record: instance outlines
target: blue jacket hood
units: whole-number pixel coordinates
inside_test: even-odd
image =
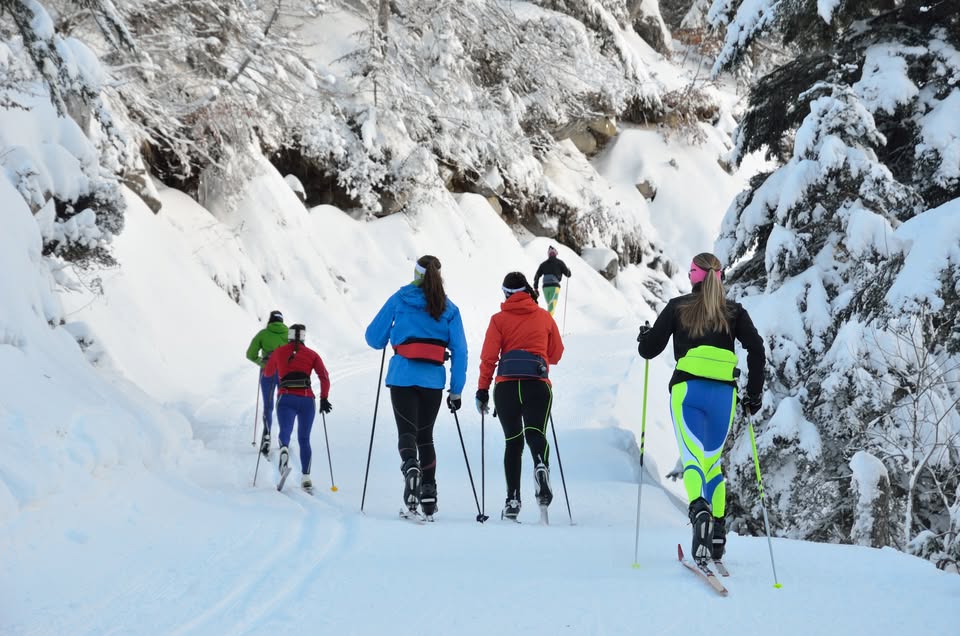
[[[397,293],[400,300],[411,307],[418,309],[425,309],[427,305],[426,297],[422,289],[418,286],[411,283],[399,289]]]

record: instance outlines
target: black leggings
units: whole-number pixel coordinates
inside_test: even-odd
[[[413,386],[390,387],[391,399],[398,430],[398,448],[402,464],[409,459],[419,459],[423,483],[435,483],[436,457],[433,439],[433,430],[442,399],[442,389],[431,389]]]
[[[499,381],[494,388],[494,402],[505,437],[504,466],[508,497],[515,496],[519,498],[524,438],[529,447],[535,464],[541,461],[549,466],[549,446],[546,436],[546,429],[552,401],[552,390],[550,385],[540,380]]]

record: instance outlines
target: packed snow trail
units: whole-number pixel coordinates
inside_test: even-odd
[[[602,416],[640,386],[624,384],[634,365],[628,332],[608,332],[602,336],[569,336],[567,376],[557,375],[556,426],[575,525],[569,525],[556,467],[552,526],[538,525],[530,462],[525,458],[521,525],[498,519],[503,500],[502,435],[492,417],[486,429],[486,523],[479,524],[452,416],[442,409],[437,426],[439,511],[436,522],[417,526],[396,518],[402,491],[395,428],[386,395],[382,393],[364,515],[359,508],[379,362],[378,352],[349,366],[331,359],[334,411],[327,419],[339,490],[331,493],[322,471],[315,471],[316,496],[301,491],[296,466],[284,493],[275,492],[276,460],[261,463],[257,487],[251,486],[257,451],[251,444],[252,383],[225,377],[219,419],[207,403],[193,420],[198,435],[211,450],[202,464],[185,459],[182,472],[160,475],[131,466],[117,468],[100,488],[68,503],[57,496],[20,514],[1,534],[7,548],[0,630],[3,634],[271,634],[306,630],[313,633],[382,634],[408,627],[442,633],[487,635],[491,633],[664,634],[715,628],[719,619],[746,634],[946,634],[955,628],[960,578],[896,551],[773,540],[783,589],[774,590],[765,538],[730,536],[727,563],[736,575],[724,580],[730,596],[723,598],[676,564],[676,544],[690,542],[683,504],[657,485],[657,472],[645,478],[638,568],[632,568],[636,493],[636,447],[631,433]],[[479,417],[466,407],[459,414],[479,493]],[[648,433],[661,418],[665,412],[648,412]],[[315,452],[324,452],[322,432],[314,431]]]

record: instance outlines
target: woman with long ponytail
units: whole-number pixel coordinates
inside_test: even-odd
[[[398,431],[398,446],[404,483],[404,503],[410,514],[418,514],[418,506],[426,517],[431,517],[437,511],[436,456],[433,440],[433,431],[446,383],[445,360],[451,359],[451,373],[447,406],[453,412],[461,407],[461,393],[466,381],[467,346],[459,309],[446,296],[440,271],[441,263],[435,256],[423,255],[416,262],[413,282],[402,287],[388,299],[366,330],[365,339],[369,346],[379,350],[391,343],[395,354],[390,361],[385,382],[389,388]]]
[[[760,410],[764,375],[765,354],[763,341],[743,306],[726,298],[723,286],[722,264],[712,253],[699,253],[691,262],[689,276],[692,287],[691,293],[670,300],[652,327],[640,327],[638,351],[643,358],[650,359],[660,354],[672,336],[676,367],[670,381],[671,411],[683,466],[683,479],[689,502],[689,517],[693,526],[692,555],[699,562],[722,559],[725,549],[725,483],[721,468],[721,454],[735,414],[738,375],[735,339],[747,350],[748,377],[742,406],[747,413],[753,414]]]

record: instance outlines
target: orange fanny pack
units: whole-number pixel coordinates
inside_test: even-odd
[[[396,354],[408,359],[422,361],[438,365],[443,365],[446,360],[449,359],[449,354],[446,349],[446,343],[440,340],[428,339],[410,339],[401,344],[393,347]]]

